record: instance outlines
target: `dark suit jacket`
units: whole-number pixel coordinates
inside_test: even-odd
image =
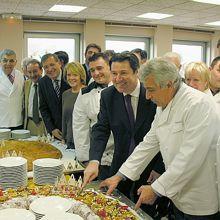
[[[84,62],[83,66],[86,73],[86,84],[87,86],[91,78],[91,74],[90,71],[88,71],[85,63]]]
[[[96,160],[100,161],[103,153],[105,149],[107,141],[112,130],[114,138],[115,149],[112,162],[110,175],[114,175],[118,171],[120,167],[123,163],[128,158],[129,154],[130,138],[132,134],[128,116],[125,105],[124,100],[123,94],[117,91],[114,86],[112,86],[102,91],[101,95],[100,106],[100,111],[98,115],[98,119],[97,123],[93,126],[91,136],[90,156],[90,160]],[[145,95],[145,89],[141,83],[139,100],[138,105],[135,125],[134,136],[136,147],[143,139],[143,138],[150,129],[154,116],[156,112],[156,105],[152,102],[150,100],[146,100]]]
[[[40,111],[47,130],[50,134],[54,129],[59,129],[61,132],[62,128],[62,93],[66,90],[70,88],[70,87],[63,79],[62,77],[61,82],[60,92],[60,96],[59,100],[54,89],[52,80],[46,75],[44,77],[39,80],[39,85]]]

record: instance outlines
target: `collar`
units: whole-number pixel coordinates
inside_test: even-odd
[[[57,81],[61,82],[62,74],[62,72],[60,72],[58,76],[55,80],[52,80],[54,82],[56,80],[59,80]]]
[[[130,93],[131,96],[134,97],[138,98],[140,94],[140,82],[138,79],[137,85],[133,92]],[[128,94],[127,93],[123,93],[124,96]]]
[[[9,75],[12,75],[15,79],[15,67]],[[7,77],[9,76],[5,74],[3,70],[4,69],[0,69],[2,70],[2,74],[3,72]]]

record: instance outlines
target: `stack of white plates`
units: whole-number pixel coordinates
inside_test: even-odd
[[[83,220],[83,218],[78,215],[70,213],[56,212],[52,212],[54,213],[48,213],[40,220]]]
[[[48,197],[42,197],[35,200],[30,204],[29,209],[31,211],[35,214],[37,220],[41,219],[42,217],[48,213],[51,213],[55,211],[58,212],[58,211],[64,213],[62,212],[67,212],[71,211],[72,206],[72,202],[70,200],[57,196],[50,196]]]
[[[7,140],[11,138],[11,129],[0,129],[0,140],[4,140],[2,139]]]
[[[34,220],[36,219],[34,215],[34,214],[29,211],[25,209],[9,208],[5,209],[0,210],[0,220]]]
[[[0,161],[0,185],[4,190],[8,188],[15,188],[28,185],[27,184],[27,161],[25,158],[19,157],[7,157],[5,158],[1,158]]]
[[[40,185],[51,184],[55,184],[57,180],[57,178],[60,179],[61,175],[62,177],[64,167],[62,161],[58,159],[44,158],[42,159],[38,159],[34,161],[33,162],[33,179],[36,184]]]
[[[13,130],[12,132],[11,130],[12,138],[15,139],[23,139],[30,138],[31,137],[30,132],[29,130]]]

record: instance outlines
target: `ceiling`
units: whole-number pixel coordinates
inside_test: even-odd
[[[182,27],[198,29],[216,30],[220,30],[220,27],[214,27],[206,26],[205,23],[209,22],[220,21],[220,5],[207,4],[195,2],[191,0],[45,0],[0,0],[0,14],[7,13],[20,13],[25,19],[44,18],[72,20],[99,19],[112,22],[117,22],[147,25],[154,25],[158,24],[165,25],[172,25],[176,27]],[[55,4],[64,4],[71,5],[86,6],[86,9],[78,13],[48,12],[49,8]],[[175,16],[159,20],[154,20],[137,18],[138,15],[149,12],[153,12],[169,14],[173,14]]]

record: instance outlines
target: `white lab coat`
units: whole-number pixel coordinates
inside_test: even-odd
[[[216,165],[217,143],[220,133],[220,119],[214,102],[210,97],[203,93],[187,86],[184,83],[165,109],[158,108],[156,116],[151,129],[133,153],[122,166],[119,171],[130,179],[134,180],[138,179],[143,170],[154,156],[160,150],[165,164],[166,170],[152,185],[153,189],[160,194],[169,197],[174,203],[177,208],[183,212],[192,215],[209,215],[218,212],[218,187],[216,173]]]
[[[8,78],[4,73],[0,67],[0,126],[1,128],[6,127],[15,127],[21,125],[22,125],[23,121],[22,113],[23,97],[23,91],[24,79],[23,74],[19,71],[14,69],[15,77],[14,82],[12,85]]]
[[[72,124],[73,128],[73,135],[76,155],[79,161],[88,161],[89,159],[90,139],[90,132],[92,127],[97,121],[97,116],[99,112],[100,108],[101,88],[93,88],[92,90],[87,93],[84,94],[80,91],[74,106],[73,115],[73,120]],[[105,165],[110,166],[113,158],[114,144],[113,135],[111,134],[105,150],[102,157],[101,164],[101,165]]]

